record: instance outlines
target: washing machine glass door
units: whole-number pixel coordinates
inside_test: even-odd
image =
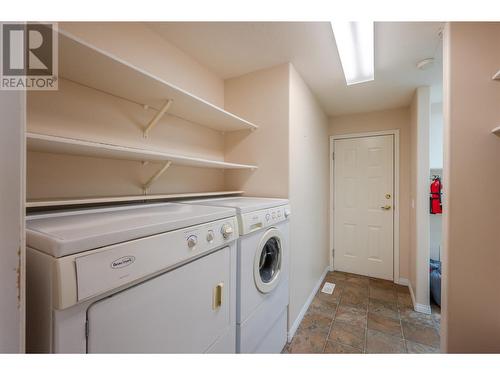
[[[254,278],[257,289],[263,293],[268,293],[274,289],[278,284],[280,280],[281,269],[283,253],[282,240],[280,232],[275,228],[271,228],[265,232],[259,244],[255,255],[254,266]]]

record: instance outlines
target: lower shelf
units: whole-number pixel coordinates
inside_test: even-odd
[[[114,203],[135,202],[161,200],[169,200],[187,198],[208,197],[238,195],[245,193],[243,191],[220,191],[216,192],[181,193],[173,194],[142,195],[120,196],[97,197],[89,198],[78,198],[64,199],[42,200],[35,200],[27,201],[25,207],[28,208],[37,208],[65,206],[72,206]]]
[[[500,126],[497,127],[492,130],[492,133],[500,137]]]

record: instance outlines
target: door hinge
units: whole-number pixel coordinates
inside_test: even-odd
[[[332,160],[335,160],[334,154],[336,153],[332,152]]]
[[[89,322],[90,321],[86,320],[85,325],[85,337],[88,338],[89,336]]]

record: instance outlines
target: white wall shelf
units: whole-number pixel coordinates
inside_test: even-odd
[[[59,154],[64,154],[85,156],[127,160],[170,162],[175,165],[206,168],[227,169],[244,169],[255,170],[258,166],[233,163],[222,161],[199,158],[150,150],[136,148],[69,138],[35,133],[27,133],[27,150],[34,151]]]
[[[500,137],[500,126],[497,127],[492,130],[492,133],[499,137]]]
[[[492,78],[494,80],[500,80],[500,70],[496,72]]]
[[[142,202],[158,200],[169,200],[189,198],[196,198],[220,196],[240,195],[244,193],[243,191],[218,191],[216,192],[206,192],[188,193],[168,194],[142,195],[120,196],[97,197],[87,198],[55,199],[46,200],[42,199],[36,200],[30,200],[26,202],[26,208],[46,208],[64,206],[91,205],[113,203],[136,202]]]
[[[59,75],[64,78],[88,87],[155,109],[160,113],[164,108],[167,101],[171,101],[168,110],[168,114],[220,131],[233,131],[246,129],[253,130],[257,129],[257,125],[253,124],[153,75],[85,42],[74,36],[63,31],[59,31]]]

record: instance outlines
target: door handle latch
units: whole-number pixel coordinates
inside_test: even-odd
[[[223,291],[224,283],[220,283],[216,285],[213,291],[213,310],[216,310],[220,308],[223,302]]]
[[[381,206],[382,209],[386,210],[390,210],[392,208],[391,205],[384,205],[386,206]]]

